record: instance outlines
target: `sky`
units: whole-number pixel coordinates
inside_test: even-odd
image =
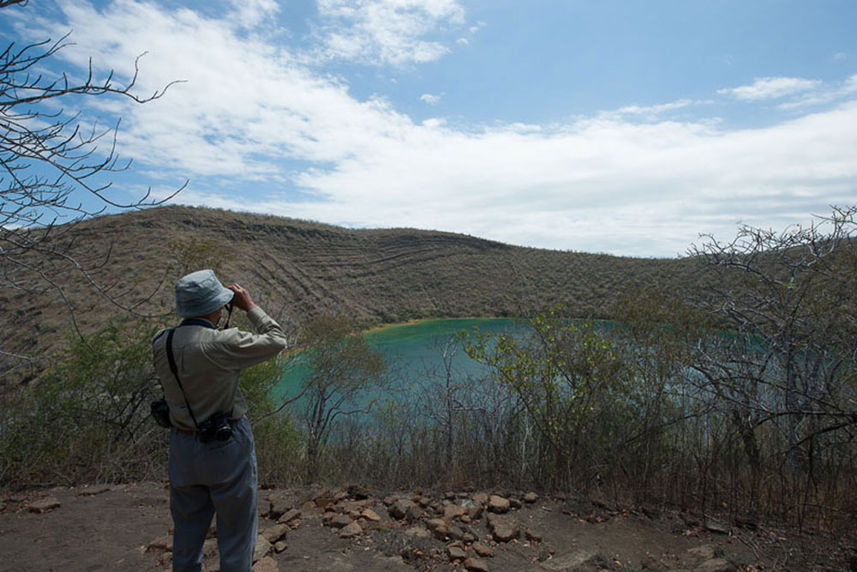
[[[0,41],[24,43],[71,36],[43,73],[84,78],[91,60],[96,79],[113,70],[118,81],[128,81],[141,54],[134,93],[145,97],[175,81],[160,99],[141,105],[123,97],[63,99],[63,113],[79,113],[83,124],[118,125],[118,151],[133,166],[114,177],[113,194],[137,196],[148,188],[159,198],[188,182],[172,203],[271,214],[358,228],[407,227],[455,232],[522,246],[643,257],[681,257],[706,234],[728,241],[741,225],[782,230],[792,225],[809,225],[838,206],[857,205],[857,2],[851,0],[366,0],[31,0],[27,6],[0,9]]]

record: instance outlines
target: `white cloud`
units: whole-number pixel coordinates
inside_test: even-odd
[[[241,34],[241,18],[210,19],[185,9],[162,9],[154,4],[123,0],[99,12],[83,1],[62,4],[77,43],[61,54],[85,68],[92,54],[100,65],[127,72],[136,54],[149,50],[142,64],[140,92],[149,92],[175,79],[185,79],[162,99],[141,107],[111,100],[111,112],[124,117],[120,140],[123,156],[134,157],[138,170],[190,177],[192,185],[178,197],[181,202],[364,226],[405,226],[455,231],[513,243],[555,248],[643,255],[672,255],[683,252],[701,231],[732,236],[737,221],[775,227],[805,220],[809,213],[825,213],[829,204],[852,204],[857,183],[857,104],[857,75],[838,86],[839,99],[850,97],[836,106],[761,129],[725,130],[709,120],[663,120],[661,115],[699,103],[684,100],[653,106],[628,106],[615,112],[553,125],[509,125],[452,127],[439,117],[417,123],[383,99],[357,99],[340,79],[315,73],[289,52],[260,37]],[[401,2],[401,6],[451,19],[456,2]],[[328,1],[327,7],[345,12],[377,4],[391,9],[392,0],[354,4]],[[745,99],[775,94],[774,83],[759,80],[755,96],[739,91]],[[282,191],[285,187],[305,192],[300,201]],[[27,28],[38,32],[53,24],[41,21]],[[796,94],[801,82],[779,92]]]
[[[605,115],[628,116],[634,116],[644,118],[650,120],[655,120],[663,115],[676,110],[685,108],[695,103],[688,99],[682,99],[677,101],[664,104],[645,106],[633,105],[622,107],[614,112],[608,113]]]
[[[761,100],[776,99],[819,88],[823,82],[801,78],[783,77],[767,77],[756,79],[753,84],[732,88],[717,90],[720,95],[730,95],[738,99],[752,101]]]
[[[279,11],[279,6],[276,0],[230,0],[234,11],[235,17],[242,27],[249,29],[255,27],[274,15]]]
[[[732,234],[737,219],[768,221],[776,209],[782,219],[825,210],[829,203],[852,201],[857,165],[852,152],[857,146],[857,133],[848,127],[857,121],[857,104],[765,129],[721,132],[706,125],[670,122],[640,125],[617,121],[585,121],[548,133],[519,132],[505,127],[468,135],[450,130],[409,129],[404,140],[375,141],[371,153],[340,164],[334,170],[307,174],[301,184],[327,193],[333,200],[315,204],[291,204],[281,210],[330,221],[359,221],[361,225],[384,226],[392,221],[409,226],[455,230],[512,242],[555,247],[643,254],[654,251],[669,254],[680,252],[703,230]]]
[[[440,41],[427,39],[445,26],[460,26],[464,24],[464,10],[457,0],[318,0],[318,11],[324,22],[320,34],[324,43],[323,56],[330,58],[342,59],[364,63],[401,65],[408,63],[422,63],[438,59],[448,52],[449,48]]]
[[[428,94],[424,94],[420,96],[420,100],[430,105],[436,105],[440,100],[442,96],[438,95]]]
[[[854,75],[840,83],[825,85],[825,88],[798,95],[791,99],[779,104],[779,108],[787,110],[828,104],[835,101],[853,97],[857,92],[857,75]]]

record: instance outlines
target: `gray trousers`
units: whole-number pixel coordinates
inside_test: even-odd
[[[212,518],[216,514],[217,537],[221,572],[250,571],[257,535],[257,471],[255,449],[252,431],[245,416],[233,424],[233,436],[227,441],[202,443],[197,437],[180,433],[173,428],[170,439],[169,471],[171,512],[174,523],[173,550],[173,570],[177,572],[200,571],[203,558],[203,546]]]

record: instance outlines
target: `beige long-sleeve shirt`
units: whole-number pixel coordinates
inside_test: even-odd
[[[247,315],[255,333],[241,331],[236,328],[217,330],[202,320],[187,320],[175,330],[172,341],[174,358],[182,386],[198,423],[202,423],[215,413],[232,411],[232,418],[237,419],[246,413],[247,407],[243,396],[238,388],[238,378],[241,370],[274,357],[287,346],[287,339],[281,327],[259,307],[254,307]],[[161,381],[170,410],[171,422],[178,428],[190,430],[196,429],[187,408],[185,400],[170,368],[166,348],[168,330],[162,330],[153,340],[153,358],[155,369]]]

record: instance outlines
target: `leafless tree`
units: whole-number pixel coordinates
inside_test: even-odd
[[[162,199],[152,198],[150,190],[130,200],[119,200],[111,189],[111,175],[128,169],[131,162],[120,159],[116,152],[118,124],[103,127],[96,119],[65,110],[73,100],[83,97],[126,98],[138,104],[150,102],[163,96],[172,83],[150,94],[140,95],[136,90],[141,55],[135,60],[133,73],[127,82],[116,81],[112,70],[102,79],[97,79],[91,59],[86,76],[76,80],[71,73],[50,71],[58,53],[70,44],[68,34],[56,41],[50,39],[21,45],[13,41],[0,51],[0,288],[7,291],[7,299],[26,298],[35,292],[49,291],[69,308],[73,328],[78,331],[72,303],[67,294],[67,270],[77,274],[106,299],[126,309],[124,305],[111,296],[109,285],[100,284],[93,276],[94,271],[109,260],[111,251],[89,252],[86,261],[73,253],[73,242],[65,237],[78,222],[106,211],[142,208],[162,204],[180,192],[184,185]],[[32,356],[6,351],[0,348],[5,373],[31,360]],[[0,0],[0,9],[20,9],[28,4],[27,0]]]
[[[48,40],[19,46],[13,41],[0,54],[0,287],[29,290],[40,285],[53,285],[63,296],[61,285],[55,281],[51,266],[58,262],[79,270],[93,286],[99,287],[90,277],[84,264],[73,257],[57,238],[76,222],[101,213],[108,209],[132,209],[162,204],[182,189],[177,190],[165,199],[152,199],[150,191],[129,201],[119,201],[111,192],[110,175],[128,169],[130,162],[121,160],[116,153],[117,126],[100,126],[97,120],[89,121],[78,113],[68,113],[61,104],[76,97],[122,97],[141,104],[160,98],[169,86],[144,96],[135,93],[140,57],[134,63],[134,73],[127,83],[118,83],[111,70],[104,79],[96,79],[91,59],[86,79],[74,80],[65,71],[52,76],[46,70],[59,52],[70,44],[68,34],[56,41]],[[0,0],[0,8],[27,5],[26,0]]]
[[[843,208],[834,207],[832,215],[818,218],[810,227],[794,226],[780,232],[744,226],[730,243],[722,243],[709,236],[702,246],[691,248],[691,254],[700,258],[708,270],[718,273],[713,288],[701,299],[702,306],[725,319],[729,329],[737,330],[738,338],[719,342],[730,346],[725,360],[722,352],[703,353],[694,366],[707,380],[720,401],[731,409],[751,466],[758,472],[759,452],[756,429],[764,425],[774,427],[783,435],[784,457],[794,482],[811,477],[825,436],[852,432],[857,426],[855,395],[857,388],[857,294],[857,206]]]

